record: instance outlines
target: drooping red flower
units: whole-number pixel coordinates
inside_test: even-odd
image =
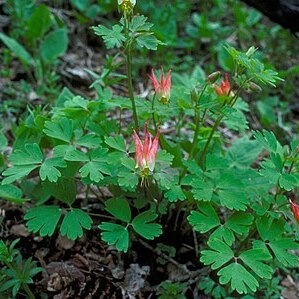
[[[169,103],[170,98],[171,84],[171,71],[169,70],[165,78],[163,68],[161,68],[161,72],[160,83],[158,80],[156,76],[155,75],[154,69],[152,69],[151,73],[149,76],[150,79],[154,88],[156,95],[158,99],[161,103],[165,104]]]
[[[151,136],[148,130],[147,124],[145,124],[144,129],[145,127],[144,143],[142,143],[138,135],[134,129],[133,131],[133,135],[135,143],[135,152],[136,168],[139,168],[141,172],[147,173],[149,171],[147,170],[153,171],[155,166],[155,161],[158,149],[160,131],[158,130],[156,135],[153,141]]]
[[[295,220],[296,218],[296,220],[299,225],[299,205],[295,203],[290,199],[289,198],[290,205],[291,203],[291,207]]]
[[[221,81],[220,86],[215,85],[214,89],[217,94],[217,95],[222,96],[228,96],[231,88],[230,83],[227,72],[226,74],[225,72],[224,76],[224,80]]]

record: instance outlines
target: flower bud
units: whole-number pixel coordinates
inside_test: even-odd
[[[253,92],[261,92],[262,90],[262,88],[260,86],[253,82],[250,82],[249,87],[249,89]]]
[[[209,75],[208,76],[206,80],[208,83],[212,84],[216,82],[220,76],[222,74],[218,71],[217,71],[215,72],[214,72]]]
[[[257,49],[253,46],[252,46],[247,50],[246,55],[246,56],[250,57],[255,53]]]

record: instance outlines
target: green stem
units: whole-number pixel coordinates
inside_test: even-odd
[[[120,106],[119,113],[119,127],[118,134],[122,133],[121,132],[121,128],[122,118],[122,109]]]
[[[276,207],[277,210],[284,206],[289,205],[289,202],[284,202],[286,203],[283,203]]]
[[[280,195],[282,191],[282,189],[279,185],[279,179],[276,186],[276,191],[274,197],[274,201],[276,202],[278,195]],[[273,202],[271,207],[272,209],[273,204]]]
[[[200,102],[202,96],[207,87],[207,83],[206,82],[202,89],[200,94],[197,99],[195,106],[195,129],[192,143],[191,148],[187,161],[191,160],[194,156],[194,155],[196,148],[198,138],[201,124],[202,124],[205,118],[207,111],[208,110],[205,110],[202,118],[200,120],[200,111],[198,110],[198,106]],[[187,168],[185,167],[182,173],[181,173],[179,181],[180,181],[183,179],[187,172]]]
[[[216,130],[220,124],[224,116],[222,115],[218,117],[213,126],[209,136],[200,156],[199,160],[199,164],[202,168],[203,165],[203,162],[205,158],[209,145],[211,141]]]
[[[158,129],[156,120],[155,115],[155,109],[154,111],[155,107],[155,104],[156,94],[154,94],[152,102],[152,113],[153,121],[155,129],[156,133],[157,132],[157,128]]]
[[[126,44],[125,50],[126,60],[127,77],[128,87],[129,98],[130,98],[132,105],[134,124],[135,122],[135,129],[138,133],[139,131],[139,126],[137,114],[137,110],[134,95],[132,79],[132,72],[131,51],[131,43],[129,35],[129,24],[130,20],[129,19],[129,15],[125,14],[125,26]]]
[[[134,122],[135,124],[135,128],[138,133],[139,129],[139,126],[137,114],[137,110],[134,96],[132,80],[132,73],[131,56],[131,52],[130,45],[128,51],[127,49],[126,58],[127,73],[128,83],[128,87],[129,97],[131,101],[132,105],[133,115]]]
[[[194,153],[196,148],[199,132],[200,127],[205,117],[206,111],[208,110],[205,110],[205,111],[201,121],[200,118],[200,114],[199,116],[200,111],[197,111],[198,107],[198,105],[200,102],[202,96],[207,87],[207,83],[205,83],[204,87],[203,87],[201,92],[196,103],[195,112],[195,121],[196,125],[191,148],[188,160],[192,159],[194,157]]]
[[[29,284],[23,283],[22,282],[22,287],[25,291],[30,299],[35,299],[35,297],[28,285]]]
[[[177,119],[177,126],[176,124],[177,130],[177,137],[180,138],[181,136],[181,129],[184,123],[185,117],[184,111],[183,113],[182,111]]]

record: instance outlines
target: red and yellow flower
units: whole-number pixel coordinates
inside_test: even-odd
[[[148,176],[150,172],[153,172],[155,166],[155,162],[159,144],[159,137],[160,133],[159,129],[153,141],[152,138],[148,130],[147,124],[145,124],[145,127],[144,142],[142,143],[138,135],[134,129],[133,131],[133,135],[135,143],[135,151],[136,169],[137,167],[141,171],[141,175],[144,177]]]
[[[156,94],[158,101],[159,101],[163,104],[168,104],[170,99],[171,83],[171,71],[168,71],[168,72],[165,78],[163,70],[161,67],[161,72],[160,83],[158,80],[155,74],[154,69],[152,69],[151,73],[149,76]]]
[[[220,96],[228,96],[230,94],[231,88],[230,82],[228,76],[227,72],[224,76],[224,80],[221,81],[220,86],[216,85],[214,87],[216,93]]]

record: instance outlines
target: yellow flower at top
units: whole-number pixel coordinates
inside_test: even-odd
[[[126,13],[130,13],[133,9],[136,4],[136,0],[118,0],[118,4],[122,11]]]

